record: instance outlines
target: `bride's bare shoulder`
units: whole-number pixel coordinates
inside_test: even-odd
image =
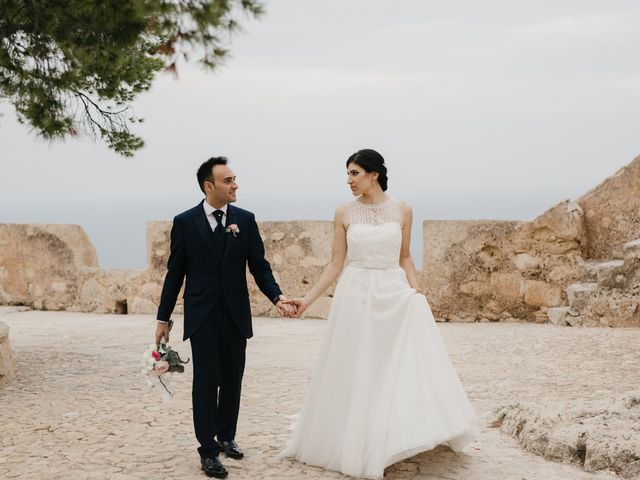
[[[353,202],[346,202],[342,204],[341,204],[336,207],[335,214],[335,218],[339,218],[342,219],[346,218],[348,212]]]
[[[397,203],[399,208],[403,215],[410,214],[412,213],[412,207],[408,202],[401,200],[396,200]]]

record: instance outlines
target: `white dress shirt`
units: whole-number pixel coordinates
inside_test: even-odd
[[[203,203],[203,207],[208,221],[211,227],[212,231],[217,227],[217,221],[213,213],[216,210],[222,210],[223,214],[221,221],[223,228],[226,224],[227,210],[228,204],[225,204],[222,208],[217,209],[209,204],[205,199]]]

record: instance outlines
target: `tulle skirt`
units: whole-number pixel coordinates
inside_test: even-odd
[[[293,457],[302,462],[353,476],[377,479],[383,477],[385,467],[445,443],[457,452],[475,437],[477,425],[475,414],[449,358],[425,297],[409,287],[404,270],[400,268],[372,269],[349,266],[344,271],[336,288],[323,340],[321,344],[309,394],[303,408],[295,418],[291,436],[281,457]]]

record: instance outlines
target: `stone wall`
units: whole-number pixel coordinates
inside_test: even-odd
[[[636,239],[640,236],[640,156],[575,202],[564,201],[530,222],[478,221],[427,221],[423,222],[424,244],[422,283],[437,318],[450,321],[495,321],[514,318],[540,322],[550,321],[560,325],[611,326],[640,326],[640,263]]]
[[[624,256],[623,245],[640,237],[640,155],[633,161],[600,184],[576,200],[585,213],[587,232],[589,243],[586,253],[588,258],[597,259],[620,259]]]
[[[423,266],[420,278],[436,318],[447,321],[498,321],[516,319],[560,324],[617,326],[640,325],[640,263],[634,241],[640,236],[640,160],[639,156],[627,166],[575,202],[563,201],[532,221],[424,221]],[[102,270],[98,266],[95,250],[82,228],[76,225],[0,225],[0,304],[26,305],[38,309],[114,313],[156,314],[169,252],[171,222],[148,222],[147,227],[147,270]],[[291,222],[259,222],[260,230],[276,279],[289,297],[302,295],[314,284],[331,257],[332,221],[295,221]],[[278,313],[259,291],[249,275],[249,288],[253,313],[258,316],[274,316]],[[334,286],[308,310],[307,316],[323,318],[327,317]],[[180,298],[175,311],[182,313]]]
[[[501,221],[427,221],[423,223],[424,242],[422,284],[436,316],[448,321],[496,321],[516,318],[534,321],[547,321],[546,308],[563,304],[566,299],[565,287],[584,276],[582,253],[586,243],[585,228],[581,209],[577,204],[567,201],[558,205],[531,222]]]
[[[623,259],[588,263],[589,276],[588,281],[570,285],[567,289],[568,299],[568,306],[549,309],[550,318],[555,324],[578,326],[595,326],[636,327],[640,326],[640,239],[623,244]]]
[[[303,295],[317,280],[330,258],[332,238],[332,221],[306,221],[284,222],[266,221],[257,223],[265,246],[266,256],[270,262],[276,280],[285,294],[290,297]],[[147,222],[147,246],[148,274],[144,294],[140,296],[149,300],[153,305],[152,311],[156,310],[165,273],[169,252],[171,222]],[[247,272],[248,282],[252,311],[255,316],[279,316],[271,303],[259,290],[249,272]],[[333,289],[333,285],[312,306],[305,315],[309,317],[327,318]]]
[[[171,222],[162,222],[147,222],[147,270],[105,270],[99,268],[94,249],[83,229],[76,225],[0,225],[0,305],[26,305],[36,309],[110,313],[156,314],[169,255]],[[290,297],[302,295],[318,278],[330,257],[332,234],[332,221],[304,221],[300,222],[259,222],[259,227],[274,274],[283,291]],[[258,316],[278,316],[277,310],[259,290],[248,271],[252,312]],[[333,286],[306,312],[309,317],[326,318],[333,291]],[[180,295],[174,313],[182,313],[182,295]]]
[[[96,272],[98,265],[95,249],[82,228],[77,225],[44,225],[0,224],[0,304],[25,304],[37,309],[62,310],[73,304],[78,295],[81,272]]]

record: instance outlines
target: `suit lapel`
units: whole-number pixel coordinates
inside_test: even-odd
[[[235,209],[231,204],[228,204],[227,209],[226,221],[225,228],[233,224],[237,224],[237,217]],[[225,243],[224,251],[221,263],[223,265],[228,255],[230,246],[233,242],[234,238],[232,233],[225,233],[227,236]]]
[[[211,227],[207,218],[203,207],[201,203],[196,209],[194,220],[196,227],[207,249],[211,255],[213,265],[218,267],[216,257],[216,255]]]

